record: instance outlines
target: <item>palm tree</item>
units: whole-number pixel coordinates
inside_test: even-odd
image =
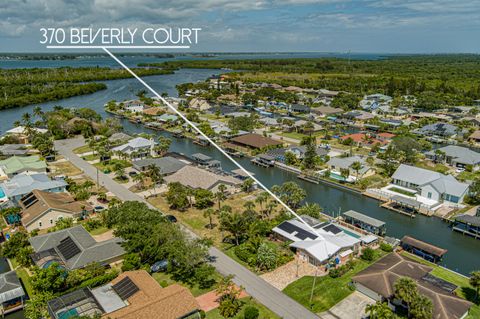
[[[394,293],[395,297],[403,301],[407,305],[408,313],[410,317],[410,305],[414,302],[418,295],[418,291],[417,286],[414,280],[408,277],[402,277],[395,281],[394,288]]]
[[[39,117],[43,119],[44,113],[42,110],[43,109],[39,106],[37,106],[33,108],[33,112],[32,112],[34,116]]]
[[[263,212],[265,217],[268,218],[272,213],[274,209],[278,206],[278,202],[276,200],[272,200],[270,201],[269,201],[264,212]]]
[[[227,188],[224,184],[220,184],[218,187],[218,191],[215,193],[215,197],[217,200],[218,204],[218,208],[220,211],[221,206],[221,202],[225,200],[226,198],[225,192]]]
[[[423,295],[417,295],[417,296],[413,301],[410,306],[409,312],[412,316],[413,318],[418,319],[432,319],[433,317],[433,305],[432,300],[427,297]]]
[[[213,229],[213,216],[214,216],[216,212],[211,208],[207,208],[203,213],[203,215],[204,217],[209,219],[209,228],[212,229]]]
[[[356,172],[356,178],[355,182],[357,183],[358,182],[359,172],[362,168],[363,166],[361,162],[357,161],[353,162],[355,163],[352,163],[350,167]]]
[[[254,183],[253,179],[249,178],[248,178],[242,183],[241,187],[242,191],[247,192],[251,192],[251,191],[253,187]]]
[[[153,164],[152,164],[147,167],[146,175],[149,176],[152,182],[153,186],[154,194],[157,187],[155,186],[163,180],[163,178],[159,167]]]
[[[255,212],[255,203],[252,201],[246,201],[243,205],[246,210],[246,212]]]
[[[141,172],[133,176],[133,178],[134,182],[138,183],[140,189],[143,189],[144,187],[144,173]]]
[[[158,144],[155,148],[155,150],[158,154],[159,156],[163,156],[168,150],[171,144],[172,140],[163,136],[160,136],[158,139]]]
[[[241,214],[237,213],[233,213],[223,212],[220,218],[220,225],[221,229],[230,232],[235,239],[236,246],[238,246],[240,242],[240,236],[245,233],[249,226],[245,218]]]
[[[267,202],[269,195],[267,192],[262,192],[256,197],[255,202],[259,204],[260,205],[260,209],[263,213],[264,207],[263,209],[263,204]]]
[[[115,173],[115,177],[118,179],[123,180],[125,176],[125,168],[119,165],[117,166],[116,166],[114,171]]]
[[[340,173],[342,177],[346,180],[347,180],[350,175],[349,169],[347,168],[340,168]]]
[[[475,294],[475,300],[477,300],[479,292],[480,286],[480,271],[478,270],[470,273],[470,277],[469,282],[470,280],[470,285],[474,288],[475,288],[476,293]]]
[[[365,311],[369,316],[370,319],[393,319],[394,317],[393,311],[390,308],[387,303],[379,301],[378,301],[374,304],[368,304],[365,309]]]

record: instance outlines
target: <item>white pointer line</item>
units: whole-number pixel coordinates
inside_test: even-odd
[[[306,222],[294,211],[275,194],[249,172],[228,154],[210,138],[198,128],[179,111],[173,106],[163,97],[159,94],[137,75],[114,55],[105,47],[102,49],[108,54],[141,83],[181,118],[212,145],[217,149],[240,169],[252,179],[255,183],[261,187],[270,195],[283,206],[292,214],[295,216],[311,230],[316,234],[321,237],[316,230]]]
[[[139,45],[133,46],[126,45],[120,46],[105,46],[85,45],[49,45],[45,47],[48,49],[108,49],[163,49],[188,49],[191,47],[188,45],[184,45],[176,46],[172,45],[164,46],[147,46],[149,45],[141,46],[137,46]]]

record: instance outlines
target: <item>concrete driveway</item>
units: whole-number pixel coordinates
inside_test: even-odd
[[[375,303],[374,300],[355,290],[353,293],[343,300],[334,306],[329,310],[325,312],[321,313],[321,317],[325,319],[360,319],[364,318],[365,314],[365,307],[369,304]]]

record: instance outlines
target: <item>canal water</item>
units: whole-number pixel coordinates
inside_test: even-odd
[[[268,187],[288,181],[294,181],[307,191],[306,202],[315,202],[322,206],[326,212],[332,215],[351,209],[387,222],[387,235],[399,238],[405,235],[410,235],[444,248],[449,250],[443,261],[444,266],[467,275],[471,270],[480,269],[480,241],[451,231],[447,224],[436,218],[421,216],[411,219],[405,216],[379,207],[379,202],[375,200],[350,191],[323,184],[314,184],[298,179],[294,174],[275,168],[265,168],[252,165],[248,159],[239,159],[238,161]],[[142,85],[132,78],[122,80],[106,81],[107,89],[90,95],[75,97],[58,101],[40,104],[45,111],[51,109],[56,105],[61,105],[67,107],[89,107],[95,110],[103,116],[109,116],[104,112],[103,105],[112,99],[121,100],[135,98],[135,93],[143,89]],[[165,92],[172,96],[178,96],[175,87],[179,83],[202,81],[213,74],[218,73],[218,70],[204,70],[182,69],[171,75],[150,76],[143,79],[159,93]],[[228,170],[236,168],[232,163],[213,147],[202,147],[194,144],[188,139],[174,139],[170,150],[188,155],[199,152],[206,154],[221,161],[223,169]],[[9,109],[0,111],[0,134],[12,127],[14,122],[19,119],[24,112],[31,112],[34,106],[28,106],[23,108]],[[132,133],[147,132],[157,134],[169,135],[165,132],[159,133],[147,129],[142,126],[123,121],[125,131]],[[0,68],[4,63],[0,61]],[[48,61],[43,61],[48,65]]]

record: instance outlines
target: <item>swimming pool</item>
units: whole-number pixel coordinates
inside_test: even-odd
[[[0,199],[6,196],[5,195],[5,194],[2,188],[0,186]]]
[[[341,227],[340,227],[345,233],[353,237],[358,239],[362,237],[361,236],[353,232],[348,230],[348,229]]]

